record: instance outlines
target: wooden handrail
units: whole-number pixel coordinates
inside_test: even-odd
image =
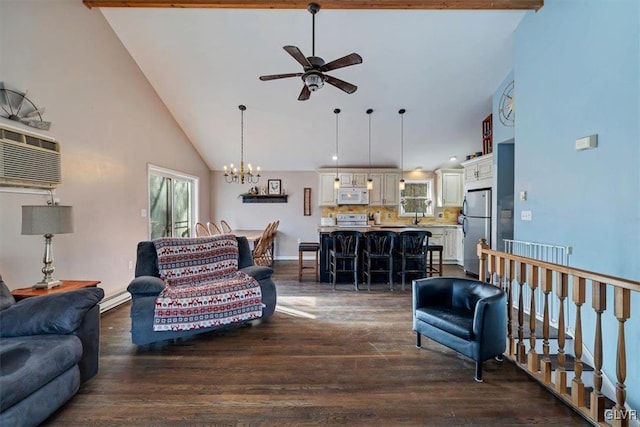
[[[506,356],[528,373],[556,396],[586,418],[598,425],[624,427],[629,425],[630,413],[626,405],[626,386],[627,364],[625,330],[625,322],[631,318],[631,292],[640,292],[640,282],[490,249],[484,238],[477,244],[477,253],[480,263],[479,280],[499,284],[507,293],[507,347]],[[602,384],[603,353],[602,348],[602,316],[606,309],[607,286],[613,286],[614,304],[613,315],[617,321],[617,351],[615,363],[615,405],[610,414],[612,419],[607,421]],[[592,307],[595,319],[593,350],[594,364],[593,390],[590,395],[588,408],[585,399],[585,386],[583,376],[583,311],[586,300],[587,286],[590,282],[592,290]],[[566,333],[570,325],[566,324],[571,303],[575,309],[574,340],[573,346],[575,375],[571,382],[570,392],[567,381],[565,346]],[[558,332],[556,353],[558,362],[552,382],[552,369],[550,349],[550,298],[555,298],[559,311],[557,321]],[[542,337],[542,355],[538,355],[535,350],[536,337],[535,332],[535,292],[539,287],[543,294]],[[525,354],[523,293],[526,283],[531,291],[529,352]],[[518,300],[513,302],[514,279],[517,286]],[[515,320],[513,315],[514,305],[518,311]],[[517,331],[517,344],[515,340],[514,331]]]
[[[637,292],[640,292],[640,282],[632,280],[604,274],[578,268],[556,264],[499,251],[493,250],[487,247],[481,248],[482,243],[478,243],[478,251],[485,255],[499,258],[503,260],[512,260],[518,262],[524,262],[528,264],[537,266],[539,268],[552,270],[556,272],[564,273],[569,275],[581,277],[588,280],[596,281]],[[480,241],[485,241],[485,238]]]

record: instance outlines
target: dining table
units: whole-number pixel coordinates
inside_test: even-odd
[[[261,237],[264,231],[265,230],[251,229],[234,229],[236,230],[231,230],[230,234],[233,234],[237,236],[246,237],[249,242],[254,246],[258,241]]]

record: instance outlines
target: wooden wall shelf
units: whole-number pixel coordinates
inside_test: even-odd
[[[241,194],[243,203],[288,203],[288,195],[261,195]]]

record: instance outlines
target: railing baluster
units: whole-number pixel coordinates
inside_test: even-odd
[[[565,369],[565,364],[566,358],[564,349],[565,345],[566,330],[565,325],[565,300],[568,295],[568,274],[558,272],[557,277],[558,281],[556,291],[559,300],[558,329],[558,355],[557,353],[558,366],[555,373],[555,387],[556,391],[562,394],[566,394],[567,382],[567,373]]]
[[[616,374],[617,378],[616,389],[616,404],[614,408],[614,416],[613,427],[625,427],[629,425],[629,418],[625,411],[626,391],[625,381],[626,379],[626,360],[625,331],[624,324],[626,320],[630,318],[630,290],[622,288],[616,287],[614,293],[614,308],[615,316],[618,320],[618,339],[616,365]]]
[[[591,415],[593,419],[599,422],[604,422],[605,397],[602,393],[602,370],[603,361],[602,352],[603,348],[602,341],[602,331],[601,318],[602,314],[606,309],[606,284],[592,280],[592,306],[596,313],[596,325],[594,347],[594,389],[591,393],[590,400],[590,405]]]
[[[543,357],[540,365],[540,369],[544,384],[551,384],[551,363],[549,355],[549,340],[550,330],[549,307],[549,295],[552,290],[553,284],[552,277],[553,271],[549,269],[544,269],[544,273],[542,277],[542,288],[544,295],[543,331]]]
[[[517,279],[519,286],[518,313],[518,338],[517,357],[518,362],[522,364],[526,363],[526,347],[524,343],[524,284],[527,280],[526,264],[521,262],[519,264],[519,274]],[[510,269],[515,269],[515,260],[510,260]]]
[[[536,306],[535,295],[538,284],[538,267],[536,266],[528,265],[528,276],[529,286],[531,290],[530,313],[529,328],[530,326],[530,349],[527,358],[528,370],[534,373],[539,371],[538,355],[535,349],[537,339],[535,334],[536,326]]]
[[[486,273],[488,268],[487,263],[487,255],[483,251],[490,248],[487,242],[484,238],[480,240],[477,246],[477,254],[479,258],[479,280],[483,282],[487,282]]]
[[[575,364],[575,375],[572,381],[571,392],[572,401],[574,405],[581,408],[585,406],[585,387],[582,380],[583,364],[581,359],[582,355],[582,348],[583,344],[581,314],[581,306],[586,302],[586,279],[574,276],[573,280],[572,299],[576,306],[575,333],[574,342]]]
[[[532,258],[536,255],[534,249],[527,257],[493,250],[485,243],[478,245],[478,256],[491,275],[491,282],[505,290],[507,295],[507,321],[508,357],[517,362],[517,366],[532,373],[535,379],[551,390],[555,396],[597,425],[609,425],[605,417],[605,397],[603,393],[603,335],[602,322],[607,303],[606,298],[607,286],[614,286],[614,314],[618,322],[618,334],[617,339],[615,405],[612,412],[611,421],[615,427],[629,427],[629,418],[634,416],[635,412],[629,412],[626,407],[626,379],[627,373],[625,323],[631,316],[631,291],[640,294],[640,282]],[[586,409],[584,399],[585,395],[583,355],[584,340],[582,315],[582,307],[585,303],[587,280],[592,284],[592,305],[596,315],[594,334],[594,389],[590,395],[590,408]],[[575,305],[575,375],[571,383],[571,394],[567,393],[567,380],[565,347],[568,322],[572,323],[569,302],[565,302],[569,296],[568,281],[572,277],[572,300]],[[552,365],[550,357],[551,312],[558,315],[558,367],[552,382]],[[526,358],[526,368],[522,360],[522,346],[524,342],[524,321],[522,317],[525,303],[530,305],[531,313],[529,324],[530,333],[529,340],[530,348]],[[536,353],[537,339],[536,335],[537,321],[535,312],[543,311],[542,332],[542,353]],[[518,309],[518,342],[514,342],[513,317],[512,309]],[[528,301],[524,295],[524,283],[529,283],[532,298]],[[514,289],[519,292],[518,305],[513,307]],[[513,284],[515,274],[520,287]],[[515,263],[520,263],[520,269],[516,272]],[[549,298],[553,292],[558,298]],[[517,252],[527,252],[519,248]],[[509,270],[505,276],[505,266]],[[554,304],[559,304],[557,311]]]
[[[515,353],[515,340],[514,340],[512,320],[513,319],[512,304],[512,287],[510,282],[506,283],[507,301],[507,354],[511,357],[513,357]],[[496,257],[496,264],[498,279],[498,284],[503,284],[503,279],[505,276],[505,260],[501,257]]]

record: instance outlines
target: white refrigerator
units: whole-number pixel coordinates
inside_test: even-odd
[[[462,208],[463,218],[463,222],[462,226],[464,235],[464,270],[467,275],[479,276],[479,262],[477,254],[477,244],[481,238],[486,239],[487,244],[491,245],[491,189],[479,189],[475,190],[468,190],[465,195]]]

